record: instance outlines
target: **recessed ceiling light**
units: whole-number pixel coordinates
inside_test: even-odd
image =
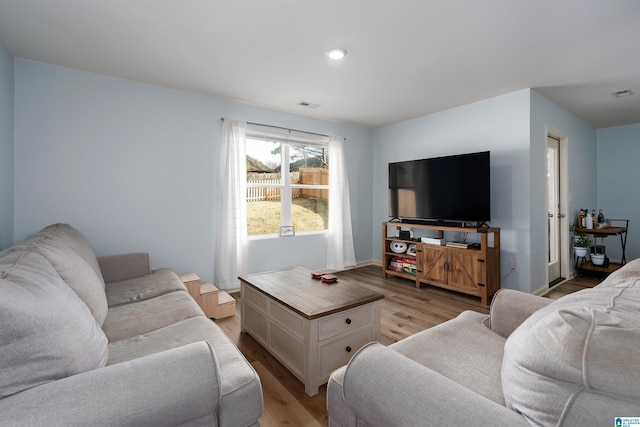
[[[621,90],[613,92],[611,93],[616,97],[623,97],[632,95],[635,93],[630,89],[623,89],[625,90]]]
[[[347,53],[347,51],[343,48],[333,48],[326,51],[326,54],[330,59],[335,60],[339,60],[345,57]]]

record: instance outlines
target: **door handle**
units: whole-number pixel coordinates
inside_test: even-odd
[[[554,214],[552,213],[548,213],[548,217],[550,218],[554,217]]]
[[[563,218],[567,215],[563,214],[559,214],[558,216],[559,218]]]

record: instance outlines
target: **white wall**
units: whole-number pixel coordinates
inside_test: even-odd
[[[15,60],[0,51],[0,67],[14,61],[15,97],[15,186],[7,185],[2,196],[3,205],[14,196],[14,219],[0,218],[0,226],[8,227],[13,220],[13,242],[53,222],[70,222],[88,235],[99,255],[136,251],[150,251],[154,267],[167,266],[179,271],[194,271],[209,281],[213,276],[216,173],[222,116],[346,137],[356,261],[380,260],[380,224],[387,219],[387,168],[388,162],[486,150],[491,150],[492,225],[501,228],[502,286],[533,293],[546,285],[546,259],[544,183],[546,133],[549,128],[569,136],[570,212],[579,207],[614,204],[596,194],[596,170],[596,133],[592,128],[530,89],[523,90],[370,131],[360,127],[302,116],[25,60]],[[326,240],[323,235],[250,241],[250,272],[299,265],[318,269],[325,264]],[[13,154],[7,131],[3,130],[2,158]],[[11,96],[1,95],[2,107],[12,115]],[[597,169],[612,168],[615,160],[605,158]],[[519,261],[519,273],[509,273],[510,260]],[[599,138],[608,140],[606,129]]]
[[[14,71],[13,56],[0,41],[0,251],[13,243],[14,211]]]
[[[546,287],[548,274],[547,240],[546,179],[546,154],[547,132],[552,131],[566,136],[568,145],[568,187],[569,207],[564,209],[569,221],[569,225],[573,223],[581,207],[592,209],[596,207],[597,194],[596,177],[596,130],[589,125],[534,91],[531,91],[531,177],[530,187],[531,201],[530,207],[531,233],[531,270],[532,292]],[[571,258],[570,266],[573,266],[572,252],[564,255]]]
[[[636,236],[640,235],[640,166],[638,162],[640,158],[640,123],[636,124],[601,129],[597,130],[597,178],[598,198],[597,205],[608,218],[629,219],[629,232],[627,242],[626,255],[627,261],[640,257],[640,239]],[[605,239],[606,252],[611,259],[621,259],[621,253],[620,242],[618,237]]]
[[[387,163],[395,161],[487,150],[491,150],[491,194],[492,226],[501,227],[501,267],[502,287],[530,292],[537,292],[546,288],[548,284],[546,222],[546,139],[548,130],[560,133],[568,137],[568,184],[570,204],[567,212],[570,219],[580,207],[596,207],[596,133],[592,127],[532,90],[527,89],[378,129],[374,133],[374,185],[373,232],[377,240],[380,235],[380,222],[387,220]],[[519,261],[519,272],[509,272],[511,260]],[[381,259],[380,248],[373,258]]]
[[[371,181],[371,130],[341,123],[320,120],[71,69],[24,60],[15,60],[15,242],[51,223],[67,221],[87,235],[99,255],[138,251],[150,251],[153,267],[167,266],[177,271],[194,271],[206,280],[212,280],[214,263],[216,174],[222,116],[346,137],[345,150],[348,163],[356,260],[363,262],[371,259]],[[296,265],[319,269],[325,262],[326,243],[323,234],[280,239],[252,241],[249,248],[250,272]]]
[[[388,163],[398,161],[489,150],[491,154],[491,202],[492,226],[501,228],[501,267],[502,287],[530,292],[530,228],[529,215],[530,209],[529,186],[529,116],[530,90],[523,90],[381,128],[375,130],[373,136],[373,224],[372,233],[376,242],[381,240],[381,223],[387,220]],[[519,273],[509,273],[510,260],[519,261]],[[381,260],[381,248],[379,244],[374,253],[377,260]]]

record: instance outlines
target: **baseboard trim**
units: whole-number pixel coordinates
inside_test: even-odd
[[[532,292],[532,294],[538,296],[542,296],[546,294],[550,289],[548,285],[546,285]]]
[[[378,260],[377,264],[375,260],[364,260],[366,261],[362,261],[356,262],[356,265],[348,267],[343,268],[345,269],[339,270],[327,270],[323,268],[319,268],[317,269],[328,273],[337,273],[342,271],[346,271],[354,269],[371,265],[376,265],[381,266],[381,262],[379,261]]]

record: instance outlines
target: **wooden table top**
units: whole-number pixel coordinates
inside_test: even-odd
[[[311,271],[302,267],[279,270],[263,273],[257,273],[240,276],[239,279],[246,284],[284,305],[307,319],[313,319],[363,305],[384,298],[384,295],[367,289],[350,284],[347,280],[339,278],[337,283],[329,284],[311,278]]]

